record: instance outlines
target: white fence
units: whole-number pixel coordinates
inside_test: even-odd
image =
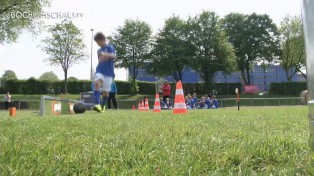
[[[301,103],[301,97],[282,97],[280,98],[240,98],[240,106],[289,106],[300,105]],[[10,106],[13,106],[20,110],[20,109],[39,110],[40,104],[40,100],[16,100],[11,102]],[[119,109],[131,109],[134,104],[137,107],[139,101],[142,101],[140,100],[117,100],[118,105]],[[232,107],[237,106],[236,102],[236,98],[223,98],[221,99],[217,99],[220,107]],[[151,108],[153,107],[154,103],[154,99],[149,99],[149,103]],[[4,102],[1,102],[0,109],[4,109]],[[171,100],[172,104],[174,101],[172,98]]]

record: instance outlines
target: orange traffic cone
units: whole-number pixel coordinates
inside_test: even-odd
[[[144,109],[144,103],[142,99],[141,106],[140,110],[143,111]]]
[[[140,101],[138,104],[138,110],[140,110],[141,106]]]
[[[16,115],[16,107],[10,107],[9,110],[9,114],[11,117],[15,117]]]
[[[154,106],[154,112],[161,112],[160,100],[159,95],[157,92],[156,94]]]
[[[132,110],[135,110],[135,105],[133,103]]]
[[[187,113],[187,111],[185,101],[183,90],[182,84],[181,81],[178,81],[176,85],[176,89],[175,100],[173,111],[174,114],[183,114]]]
[[[145,105],[144,109],[145,111],[149,111],[149,107],[148,98],[145,98]]]

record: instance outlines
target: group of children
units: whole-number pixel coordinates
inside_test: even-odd
[[[199,101],[197,98],[196,93],[193,93],[193,96],[192,96],[189,94],[186,95],[185,98],[186,105],[187,109],[217,109],[219,106],[219,104],[216,98],[215,99],[215,95],[212,95],[204,94],[204,97],[203,95]]]
[[[200,98],[202,99],[198,99],[196,93],[193,93],[193,97],[189,94],[188,93],[185,97],[185,101],[187,109],[217,109],[219,106],[219,104],[216,98],[215,99],[215,95],[211,95],[205,94]],[[163,101],[162,97],[160,100],[162,109],[172,109],[172,103],[168,97],[166,100],[167,101]]]

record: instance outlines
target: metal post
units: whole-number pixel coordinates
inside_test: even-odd
[[[279,106],[281,106],[281,102],[279,97]]]
[[[237,96],[237,103],[238,111],[240,111],[240,100],[239,89],[237,88],[236,87],[235,92]]]
[[[19,111],[21,108],[21,100],[17,101],[19,102],[18,105],[19,109],[18,107]]]
[[[45,101],[44,103],[45,97],[44,95],[41,95],[40,108],[39,116],[40,114],[40,116],[44,116],[44,109],[45,109],[44,105]]]
[[[267,99],[265,99],[265,106],[267,106]]]
[[[90,29],[92,33],[91,38],[91,66],[90,75],[91,73],[90,78],[92,82],[93,80],[93,66],[92,62],[93,56],[93,31],[95,30],[91,29]]]
[[[307,59],[306,61],[307,81],[307,85],[309,94],[308,111],[309,125],[310,133],[310,137],[309,144],[313,151],[314,149],[314,32],[313,34],[314,28],[314,1],[312,0],[303,0],[302,7],[302,16],[303,20],[306,51],[306,55]]]

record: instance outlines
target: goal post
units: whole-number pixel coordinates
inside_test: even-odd
[[[74,104],[79,101],[53,97],[54,96],[41,95],[40,106],[39,116],[50,115],[72,114],[74,113],[73,108]]]
[[[303,0],[302,3],[302,16],[304,28],[305,49],[306,51],[306,64],[308,95],[308,115],[309,125],[310,137],[309,142],[310,146],[314,151],[314,32],[313,34],[314,28],[314,1],[312,0]]]

